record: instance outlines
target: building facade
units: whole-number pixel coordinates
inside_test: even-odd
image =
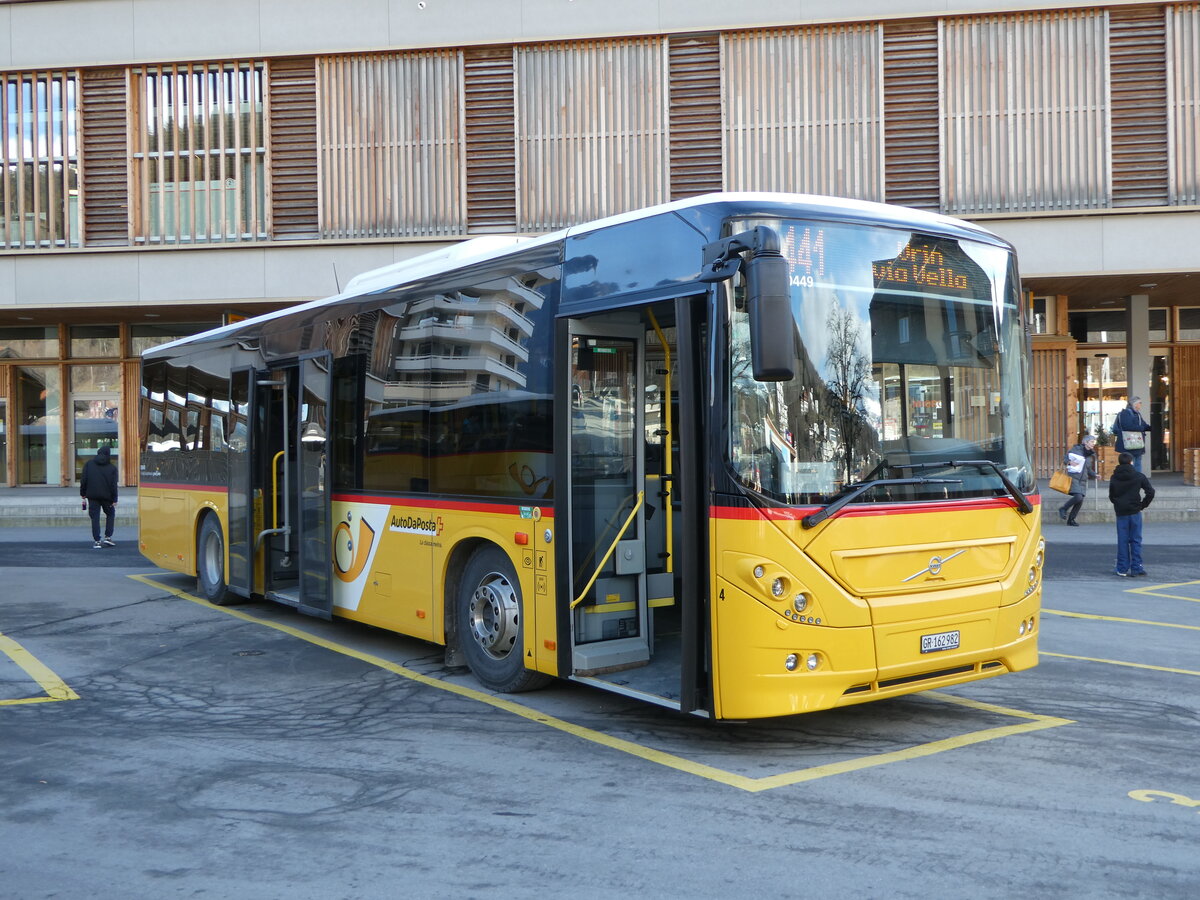
[[[1147,399],[1155,469],[1179,469],[1185,448],[1200,445],[1200,3],[1057,3],[906,0],[720,2],[668,0],[223,0],[196,5],[158,0],[33,0],[0,3],[0,99],[6,167],[0,194],[0,487],[71,484],[101,441],[117,447],[123,484],[137,484],[138,354],[147,347],[224,322],[334,293],[362,271],[478,236],[532,234],[714,189],[822,193],[902,204],[978,220],[1017,245],[1035,334],[1036,463],[1045,475],[1082,430],[1108,424],[1130,394]],[[496,352],[472,364],[499,385],[505,372],[505,297],[485,324]],[[440,354],[438,308],[412,326]]]

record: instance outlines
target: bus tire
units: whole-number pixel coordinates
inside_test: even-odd
[[[508,557],[496,546],[486,546],[475,552],[468,561],[459,584],[456,602],[459,644],[469,668],[482,685],[497,692],[514,693],[540,688],[551,680],[549,676],[526,668],[524,662],[524,615],[519,581]]]
[[[228,591],[225,579],[225,545],[221,527],[217,516],[209,514],[202,521],[197,540],[197,553],[196,558],[198,591],[204,598],[217,605],[226,605],[238,599]]]

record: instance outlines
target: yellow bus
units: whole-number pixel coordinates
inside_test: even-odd
[[[447,665],[466,666],[487,689],[514,693],[566,678],[703,717],[745,719],[824,709],[961,683],[1035,666],[1044,549],[1031,455],[1026,314],[1011,246],[978,225],[909,209],[804,195],[722,193],[682,200],[533,238],[485,237],[358,276],[337,296],[191,336],[144,353],[141,410],[140,546],[161,567],[197,576],[199,592],[214,603],[266,599],[318,616],[346,618],[445,646]]]

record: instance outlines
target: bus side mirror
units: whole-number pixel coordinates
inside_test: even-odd
[[[762,382],[787,381],[794,377],[795,348],[794,337],[795,325],[790,302],[787,262],[777,250],[753,252],[744,264],[751,345],[753,379]]]

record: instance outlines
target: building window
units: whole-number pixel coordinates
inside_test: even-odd
[[[118,325],[74,325],[69,327],[69,346],[70,356],[75,359],[90,358],[105,358],[121,356],[120,337],[120,329]]]
[[[75,74],[59,73],[18,74],[0,75],[0,112],[4,125],[0,133],[5,169],[0,195],[3,212],[3,247],[11,249],[79,246],[79,192],[77,134],[77,82]]]
[[[1178,311],[1178,341],[1200,341],[1200,307],[1180,307]]]
[[[1125,313],[1121,311],[1082,311],[1069,314],[1069,328],[1072,337],[1079,343],[1126,343],[1126,326]]]
[[[266,210],[264,110],[264,68],[262,63],[240,62],[147,67],[136,71],[134,151],[136,190],[134,218],[139,240],[148,243],[229,242],[266,238]]]
[[[1149,310],[1148,340],[1152,342],[1163,342],[1169,340],[1168,331],[1168,310],[1160,308]]]
[[[54,327],[0,327],[0,358],[21,359],[57,359],[59,354],[58,330]]]
[[[207,323],[193,323],[135,324],[131,326],[131,351],[136,357],[146,350],[180,338],[196,334],[218,327],[220,323],[211,322]]]

